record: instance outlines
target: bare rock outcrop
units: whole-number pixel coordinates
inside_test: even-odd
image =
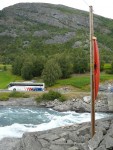
[[[96,130],[95,134],[92,139],[90,129],[91,125],[90,123],[74,124],[70,126],[61,127],[50,130],[45,131],[33,132],[29,133],[25,133],[21,139],[16,139],[14,140],[13,138],[9,139],[4,139],[1,141],[0,142],[0,150],[4,150],[3,147],[4,145],[7,150],[109,150],[113,149],[113,116],[112,118],[108,118],[99,120],[96,121]]]

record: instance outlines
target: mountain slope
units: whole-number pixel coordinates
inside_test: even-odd
[[[84,50],[89,54],[89,13],[87,12],[75,9],[60,5],[47,4],[39,3],[20,3],[15,5],[8,7],[0,11],[0,61],[3,62],[9,63],[20,53],[33,53],[37,55],[51,55],[65,51],[71,52],[79,49]],[[100,16],[94,15],[94,24],[95,34],[98,38],[101,58],[107,62],[112,60],[113,50],[112,51],[113,43],[113,30],[112,23],[113,25],[113,20],[108,19]]]

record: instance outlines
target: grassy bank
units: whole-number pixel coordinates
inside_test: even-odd
[[[67,86],[70,85],[76,88],[80,89],[84,91],[88,91],[90,88],[90,75],[89,74],[85,75],[87,74],[83,74],[81,75],[76,75],[70,78],[66,79],[58,80],[57,84],[55,85],[59,86],[57,85],[61,86],[59,85],[63,86]],[[101,83],[107,81],[113,81],[113,75],[102,73],[101,73],[100,77],[100,81]]]
[[[84,90],[88,89],[90,81],[90,76],[88,75],[77,75],[73,76],[67,79],[58,80],[57,85],[66,86],[70,85],[74,87],[79,89]]]
[[[0,89],[4,89],[8,87],[6,86],[11,82],[22,80],[21,77],[10,74],[12,73],[8,71],[0,71]]]
[[[73,75],[69,78],[65,79],[62,79],[58,80],[54,86],[49,89],[60,87],[69,86],[70,86],[74,88],[76,88],[76,90],[81,91],[89,91],[90,87],[90,73],[88,74],[77,74]],[[2,65],[1,63],[0,68],[0,89],[4,89],[8,87],[7,86],[10,82],[21,81],[22,81],[22,78],[19,76],[13,75],[11,72],[11,65]],[[104,73],[101,73],[100,78],[100,82],[111,81],[113,80],[113,75]],[[106,64],[106,68],[109,68],[109,64]],[[39,78],[35,80],[37,80],[37,82],[39,82]]]
[[[11,72],[11,68],[12,70],[11,65],[6,65],[0,64],[0,89],[4,89],[8,87],[6,86],[11,82],[22,80],[23,79],[19,76],[13,75]]]
[[[0,92],[0,101],[6,101],[10,98],[28,98],[29,96],[29,95],[23,92]]]

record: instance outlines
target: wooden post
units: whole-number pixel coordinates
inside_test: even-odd
[[[90,21],[90,77],[91,91],[91,136],[93,137],[95,133],[95,107],[94,92],[94,57],[93,42],[94,31],[93,28],[93,10],[92,6],[89,6],[90,11],[89,15],[90,19],[89,17]]]

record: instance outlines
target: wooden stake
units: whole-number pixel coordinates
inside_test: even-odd
[[[92,6],[89,6],[90,11],[89,15],[90,19],[89,17],[90,21],[90,76],[91,90],[91,136],[93,137],[95,133],[95,107],[94,92],[94,57],[93,42],[94,31],[93,28],[93,10]]]

